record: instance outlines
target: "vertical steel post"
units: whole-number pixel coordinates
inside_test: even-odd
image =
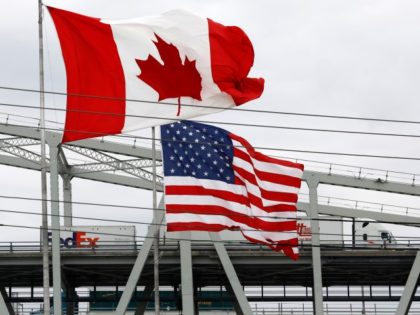
[[[71,177],[68,175],[64,175],[62,176],[63,184],[63,197],[64,205],[63,203],[64,213],[64,226],[66,227],[70,227],[73,225],[72,220],[72,192]]]
[[[191,232],[181,232],[180,249],[180,256],[181,272],[182,306],[182,311],[184,315],[194,315],[194,297],[193,276],[192,267],[191,244]]]
[[[139,302],[138,302],[134,315],[144,315],[148,302],[147,300],[143,300]],[[146,298],[150,297],[153,292],[154,288],[154,285],[150,283],[146,285],[143,292],[143,296]]]
[[[160,226],[155,230],[153,248],[154,246],[154,285],[155,293],[154,291],[155,305],[155,314],[160,315],[160,307],[159,284],[159,244]],[[156,154],[155,127],[152,127],[152,149],[153,171],[153,213],[155,220],[157,217],[157,191],[156,182],[157,178],[156,173]]]
[[[310,201],[310,213],[312,236],[312,254],[313,276],[313,293],[314,313],[317,315],[323,315],[323,311],[322,270],[321,262],[320,239],[320,234],[318,210],[318,197],[317,193],[318,181],[311,178],[307,180],[307,184],[309,189]]]
[[[53,293],[54,315],[61,315],[62,313],[61,281],[61,268],[60,245],[60,222],[59,199],[59,195],[58,152],[58,147],[59,141],[56,137],[58,136],[52,134],[52,135],[48,137],[48,142],[50,153],[50,179],[51,201],[51,215],[52,237],[52,255],[53,277]]]
[[[49,279],[49,255],[48,232],[48,221],[47,188],[46,142],[45,131],[45,107],[44,84],[43,35],[43,27],[42,0],[38,0],[38,22],[39,44],[39,75],[40,97],[40,125],[41,147],[41,184],[42,198],[41,202],[42,208],[42,250],[43,272],[43,291],[44,315],[50,315],[50,301],[49,292],[50,288]]]

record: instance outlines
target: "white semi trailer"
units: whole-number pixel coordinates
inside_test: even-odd
[[[355,219],[354,222],[348,222],[351,226],[351,238],[347,237],[346,245],[350,242],[359,247],[365,246],[368,247],[383,247],[396,245],[397,241],[390,230],[386,225],[372,221],[361,219]],[[321,244],[332,245],[344,244],[343,219],[344,218],[331,216],[321,216],[318,221],[320,228],[320,240]],[[312,237],[311,220],[306,217],[300,217],[298,220],[298,231],[299,239],[302,244],[310,244]]]

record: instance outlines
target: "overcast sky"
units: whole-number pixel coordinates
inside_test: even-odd
[[[125,0],[61,0],[47,1],[50,5],[97,17],[108,18],[125,18],[159,14],[172,9],[185,9],[205,17],[209,17],[226,25],[237,25],[244,29],[254,45],[255,61],[251,75],[266,78],[265,90],[261,98],[243,106],[243,108],[319,114],[368,117],[420,121],[419,109],[420,89],[420,3],[416,1],[362,0],[344,1],[216,0],[143,1]],[[363,154],[420,157],[419,138],[390,137],[295,131],[265,128],[222,126],[243,136],[255,146],[314,151],[343,152]],[[8,1],[0,13],[0,86],[35,89],[39,88],[38,73],[37,1],[33,0]],[[205,117],[209,121],[238,122],[248,124],[265,124],[269,125],[352,130],[376,132],[420,134],[420,124],[398,124],[309,118],[281,115],[254,114],[229,111]],[[151,207],[151,193],[117,186],[73,180],[74,201],[110,202]],[[274,155],[332,163],[360,166],[411,173],[420,173],[420,161],[409,161],[270,151]],[[65,71],[55,31],[50,16],[44,11],[46,90],[65,92]],[[40,197],[40,173],[0,166],[1,195]],[[420,208],[420,198],[405,196],[322,186],[319,194],[331,196],[387,203]],[[128,211],[115,213],[112,209],[89,209],[75,206],[75,215],[93,216],[148,221],[151,217],[148,213]],[[0,101],[18,104],[38,105],[38,95],[0,90]],[[37,231],[3,228],[6,233],[0,233],[0,241],[38,239]],[[0,213],[1,222],[40,226],[40,218]],[[1,208],[7,209],[39,211],[39,204],[0,199]],[[0,106],[0,121],[5,122],[5,113],[37,117],[39,112]],[[47,97],[47,106],[65,108],[64,99],[59,97]],[[64,119],[60,113],[49,112],[47,118],[57,123],[50,126],[60,126]],[[36,125],[38,121],[10,116],[9,122]],[[341,167],[348,175],[357,174],[357,169]],[[397,235],[407,234],[408,229],[394,229]],[[138,133],[149,135],[150,130]],[[308,169],[315,163],[307,162]]]

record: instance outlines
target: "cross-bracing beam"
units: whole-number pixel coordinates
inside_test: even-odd
[[[0,287],[0,314],[9,315],[15,315],[15,313],[10,303],[11,302],[6,302],[7,294],[5,289],[3,288],[5,287]]]
[[[404,315],[408,314],[412,300],[417,288],[417,284],[420,272],[420,251],[418,251],[411,270],[407,280],[406,285],[402,294],[396,313],[396,315]]]
[[[121,297],[114,315],[124,315],[126,311],[132,296],[134,292],[143,269],[154,241],[154,236],[156,229],[159,229],[164,217],[163,206],[163,197],[158,207],[162,211],[156,210],[157,212],[148,231],[142,247],[138,255],[127,282],[125,288]]]
[[[87,164],[78,167],[87,168],[87,171],[91,170],[95,167],[101,167],[103,171],[105,166],[114,170],[120,170],[131,175],[151,181],[153,180],[153,174],[149,171],[144,169],[152,166],[152,161],[148,159],[138,160],[123,161],[103,152],[83,147],[73,146],[65,146],[65,148],[69,150],[94,160],[100,162],[94,165]],[[162,179],[163,178],[159,177],[157,182],[162,183]],[[156,162],[160,164],[161,166],[161,162]]]

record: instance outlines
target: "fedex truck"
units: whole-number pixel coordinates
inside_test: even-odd
[[[111,250],[114,249],[135,249],[136,243],[136,231],[135,226],[72,226],[70,227],[60,227],[60,245],[62,249],[70,249],[77,250],[98,248]],[[52,232],[48,231],[48,238],[49,244],[51,244],[52,238]],[[41,244],[42,242],[42,232],[41,234]]]
[[[327,216],[323,217],[321,216],[318,221],[320,230],[320,241],[322,245],[322,243],[334,245],[342,245],[344,240],[343,235],[343,222],[341,217],[331,216]],[[311,243],[312,239],[312,235],[311,220],[307,216],[303,217],[298,217],[297,224],[298,239],[301,244],[307,244]]]

